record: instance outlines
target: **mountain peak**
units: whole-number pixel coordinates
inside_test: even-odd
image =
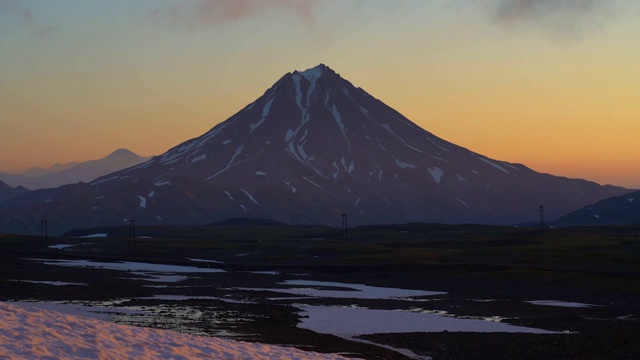
[[[294,71],[292,75],[300,75],[306,78],[308,81],[313,82],[319,78],[323,75],[336,74],[333,70],[321,62],[320,64],[314,67],[307,69],[303,71]]]
[[[104,158],[110,158],[108,159],[115,158],[122,158],[120,159],[127,158],[142,158],[142,157],[135,153],[125,148],[121,148],[116,150],[110,154],[106,157]]]

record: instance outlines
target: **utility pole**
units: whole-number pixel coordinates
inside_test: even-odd
[[[539,230],[542,235],[544,232],[545,225],[544,224],[544,206],[542,205],[540,205],[539,210],[540,208],[540,211]]]
[[[345,241],[345,243],[348,239],[347,220],[347,215],[348,214],[344,213],[342,215],[342,233],[343,241]]]

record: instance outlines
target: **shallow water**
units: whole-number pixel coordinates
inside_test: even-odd
[[[528,303],[536,305],[550,306],[565,307],[578,308],[589,307],[593,307],[597,305],[595,305],[575,302],[571,302],[552,300],[533,300],[531,301],[525,301]]]
[[[336,335],[342,337],[353,337],[361,335],[379,333],[437,332],[447,331],[452,332],[494,332],[517,333],[552,334],[556,332],[546,330],[512,325],[500,322],[476,319],[463,319],[430,313],[415,312],[400,310],[385,310],[362,308],[330,306],[315,306],[299,304],[295,306],[301,310],[302,319],[298,327],[314,331],[320,333]]]
[[[393,288],[377,287],[359,284],[355,284],[335,282],[331,282],[304,280],[287,280],[278,284],[293,286],[288,288],[238,288],[239,290],[260,291],[271,291],[303,296],[325,298],[341,298],[364,299],[408,299],[414,297],[441,295],[447,293],[434,291],[414,290]],[[325,288],[341,288],[344,290],[332,289],[322,289]]]

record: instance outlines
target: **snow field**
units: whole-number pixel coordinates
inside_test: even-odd
[[[45,358],[74,359],[254,359],[347,359],[339,355],[308,352],[292,348],[183,334],[171,331],[137,327],[119,324],[41,309],[24,303],[14,303],[0,302],[0,358],[6,359]]]

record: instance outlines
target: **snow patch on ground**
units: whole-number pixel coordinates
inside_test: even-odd
[[[48,248],[61,250],[67,248],[73,247],[76,245],[72,244],[55,244],[57,245],[52,245],[48,246]]]
[[[164,186],[171,185],[171,182],[170,181],[166,181],[164,182],[154,182],[154,185],[160,187],[160,186]]]
[[[627,199],[629,203],[633,203],[634,199],[635,198],[629,198]]]
[[[172,331],[116,324],[111,322],[43,309],[31,304],[0,302],[0,353],[11,358],[106,359],[297,359],[347,359],[339,355],[308,352],[293,348],[184,334]]]
[[[62,250],[68,248],[74,247],[80,245],[92,245],[96,243],[83,243],[81,244],[60,244],[52,245],[48,246],[48,248]],[[76,238],[97,237],[105,237],[108,235],[106,234],[93,234],[93,235],[78,237],[74,237]]]
[[[109,235],[106,233],[95,233],[97,234],[93,234],[82,236],[78,236],[74,238],[97,238],[106,237]]]
[[[255,174],[261,176],[266,176],[267,174],[266,172],[260,171],[256,171]]]
[[[224,191],[226,195],[231,199],[229,200],[235,201],[234,199],[229,192],[225,190],[226,191]]]

